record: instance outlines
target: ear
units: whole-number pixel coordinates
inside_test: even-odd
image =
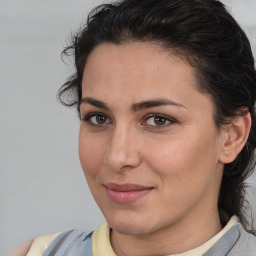
[[[220,162],[225,164],[233,162],[237,156],[243,148],[248,138],[251,126],[251,117],[250,113],[247,113],[247,114],[240,116],[235,117],[230,124],[225,127],[222,131],[223,135],[223,138],[221,152],[219,158]]]

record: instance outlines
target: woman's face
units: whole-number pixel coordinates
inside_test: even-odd
[[[111,227],[118,232],[135,235],[147,234],[165,228],[172,228],[177,225],[193,223],[207,215],[213,215],[217,213],[217,201],[223,166],[218,159],[221,153],[222,141],[221,133],[217,129],[213,118],[214,106],[210,97],[198,91],[196,85],[195,70],[184,60],[156,45],[147,43],[129,43],[121,45],[102,44],[92,51],[87,61],[82,82],[81,125],[79,143],[79,151],[82,167],[92,193],[96,201]]]

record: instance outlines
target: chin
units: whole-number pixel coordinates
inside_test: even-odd
[[[132,213],[123,215],[114,214],[110,215],[112,216],[106,216],[107,221],[111,228],[117,232],[120,233],[128,235],[132,235],[136,236],[145,235],[153,231],[154,231],[152,220],[152,218],[148,218],[144,216],[136,216],[136,214]]]
[[[139,225],[136,223],[132,223],[128,222],[130,223],[114,223],[112,226],[110,223],[111,228],[117,232],[122,234],[134,236],[138,236],[145,235],[149,233],[149,227],[147,226]]]

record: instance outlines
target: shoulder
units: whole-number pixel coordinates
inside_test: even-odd
[[[238,223],[233,226],[202,256],[213,256],[218,255],[222,256],[226,255],[231,256],[239,256],[243,255],[250,256],[256,256],[256,237],[253,235],[247,232],[240,223]]]
[[[58,235],[43,253],[44,256],[53,255],[57,256],[70,255],[78,255],[76,256],[85,255],[92,255],[92,236],[93,232],[90,233],[77,230],[69,230]]]
[[[237,246],[236,248],[237,252],[240,252],[240,250],[246,251],[247,254],[245,255],[252,256],[250,255],[255,256],[256,254],[256,236],[253,234],[249,233],[243,228],[241,224],[238,224],[237,226],[240,232],[240,236],[237,242]]]
[[[11,254],[8,256],[44,256],[53,255],[57,256],[70,255],[78,255],[76,256],[85,255],[92,255],[92,243],[93,239],[94,231],[90,232],[86,232],[79,230],[69,230],[64,232],[36,237],[35,239],[23,244],[18,248]]]
[[[17,248],[10,254],[8,255],[11,256],[26,256],[31,247],[32,244],[34,240],[29,240],[31,241],[28,241],[24,243]]]
[[[59,234],[60,233],[55,233],[57,234],[51,234],[47,235],[39,236],[34,239],[26,256],[31,256],[42,255],[43,253],[53,241]]]
[[[31,256],[42,255],[42,254],[45,250],[58,235],[59,234],[53,234],[49,235],[39,236],[32,240],[26,242],[21,245],[12,252],[9,256]]]

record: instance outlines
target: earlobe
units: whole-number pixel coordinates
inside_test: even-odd
[[[223,134],[222,149],[219,157],[219,161],[222,163],[227,164],[233,162],[237,156],[243,148],[248,138],[251,126],[251,117],[250,113],[247,113],[247,114],[235,117],[230,124],[226,126],[223,130]]]

